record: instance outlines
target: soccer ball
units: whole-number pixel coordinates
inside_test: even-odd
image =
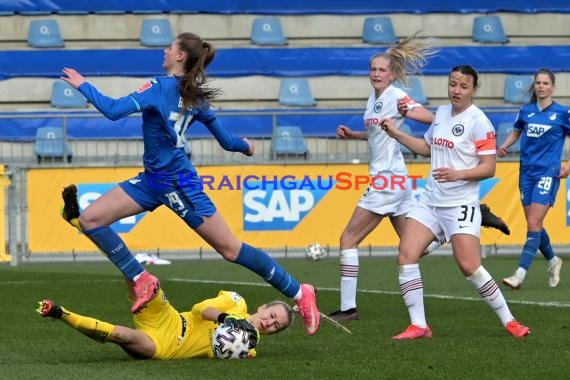
[[[249,336],[246,331],[234,328],[228,325],[222,324],[214,331],[212,338],[212,349],[215,357],[221,359],[242,359],[248,357],[249,349]]]
[[[306,248],[305,253],[307,260],[312,261],[317,261],[324,257],[326,253],[325,249],[318,243],[313,243],[315,244],[311,244]]]

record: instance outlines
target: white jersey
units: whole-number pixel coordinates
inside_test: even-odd
[[[495,131],[491,123],[484,113],[473,104],[459,115],[451,116],[452,106],[449,104],[438,107],[434,121],[424,136],[425,140],[431,147],[431,170],[445,167],[459,170],[473,168],[479,165],[479,156],[496,154],[496,148]],[[432,206],[446,207],[457,206],[479,200],[479,181],[461,181],[441,183],[435,181],[431,171],[422,197],[425,203]]]
[[[407,171],[403,156],[400,150],[400,144],[394,139],[388,136],[386,132],[381,128],[380,123],[381,119],[386,118],[392,118],[395,122],[395,126],[399,129],[403,123],[404,119],[397,110],[397,105],[398,99],[408,96],[403,90],[391,85],[384,90],[378,99],[373,91],[368,100],[367,107],[364,116],[364,123],[368,131],[368,143],[370,154],[369,174],[373,176],[379,174],[389,175],[394,174],[407,176]]]

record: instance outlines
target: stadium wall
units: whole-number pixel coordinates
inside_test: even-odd
[[[486,13],[503,11],[535,13],[540,12],[570,12],[570,4],[564,0],[544,0],[539,2],[531,0],[512,0],[499,2],[491,0],[464,0],[460,2],[449,0],[430,1],[420,0],[408,0],[404,2],[380,2],[376,0],[307,0],[250,0],[246,1],[224,0],[209,1],[193,0],[125,0],[121,1],[111,0],[36,0],[32,3],[28,0],[4,0],[0,5],[0,11],[23,12],[38,11],[58,13],[63,11],[104,12],[142,12],[147,11],[164,12],[225,13],[293,14],[334,13],[352,14],[373,13],[410,13],[455,12],[460,13],[475,12]]]
[[[357,202],[367,187],[367,164],[351,165],[298,165],[212,166],[197,168],[206,184],[205,189],[238,238],[256,246],[268,249],[282,249],[286,247],[303,247],[313,242],[338,247],[338,239]],[[135,175],[141,168],[71,168],[29,169],[26,174],[26,232],[29,254],[33,256],[45,254],[94,252],[94,247],[88,240],[59,217],[61,188],[71,183],[78,184],[80,205],[83,209],[91,202],[118,182]],[[190,251],[203,249],[207,245],[166,207],[161,207],[154,212],[128,218],[113,225],[133,251]],[[481,191],[482,202],[489,204],[495,213],[504,218],[510,225],[512,234],[508,237],[495,230],[482,229],[482,243],[486,245],[523,245],[526,234],[525,220],[518,196],[518,163],[498,163],[495,177],[482,182]],[[551,210],[545,224],[549,231],[553,244],[570,244],[570,179],[562,182],[555,207]],[[397,247],[398,239],[392,228],[386,226],[373,232],[361,245]],[[417,197],[423,190],[429,167],[429,163],[413,163],[408,165],[410,175],[419,178],[414,192]],[[399,179],[388,179],[388,183],[398,184]],[[273,182],[286,187],[274,188]]]

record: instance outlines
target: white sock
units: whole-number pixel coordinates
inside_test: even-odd
[[[341,301],[340,310],[343,311],[356,307],[356,294],[359,265],[358,251],[358,248],[340,250],[340,272],[341,278],[340,291]]]
[[[435,249],[439,248],[442,244],[440,241],[436,240],[433,240],[429,245],[426,250],[427,254],[428,254],[432,253]]]
[[[527,270],[521,267],[520,267],[516,269],[515,275],[522,281],[524,280],[527,272]]]
[[[475,288],[476,288],[480,295],[485,301],[495,312],[500,319],[504,327],[509,322],[515,319],[514,318],[510,311],[505,299],[501,291],[496,282],[486,270],[483,266],[480,266],[472,275],[467,278]]]
[[[425,315],[423,295],[423,285],[418,263],[399,266],[399,279],[400,289],[406,306],[407,306],[410,318],[412,324],[422,328],[427,326]]]

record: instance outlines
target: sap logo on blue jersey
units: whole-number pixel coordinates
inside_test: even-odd
[[[552,128],[550,125],[546,125],[531,123],[528,124],[527,135],[529,137],[539,137],[543,135],[545,133]]]
[[[326,194],[331,188],[320,189],[316,180],[309,186],[299,187],[297,183],[294,189],[289,190],[280,188],[276,189],[274,185],[270,184],[254,183],[249,183],[250,187],[255,188],[254,190],[243,189],[243,221],[244,231],[289,231],[294,229],[299,223],[318,203]]]
[[[99,183],[97,184],[78,184],[78,199],[81,212],[82,211],[103,194],[110,190],[117,185],[113,183],[108,184],[104,183]],[[124,218],[112,224],[111,226],[114,231],[118,233],[129,233],[135,226],[146,214],[145,212],[138,215]]]
[[[480,192],[479,197],[482,201],[486,195],[490,192],[499,181],[499,178],[488,178],[480,182]],[[426,185],[427,181],[426,179],[416,179],[416,188],[412,190],[413,195],[417,200],[425,190]]]

